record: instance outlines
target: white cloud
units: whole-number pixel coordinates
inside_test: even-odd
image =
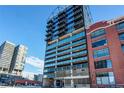
[[[26,63],[31,65],[39,69],[39,71],[41,71],[42,73],[44,66],[44,61],[36,57],[31,56],[26,58]]]
[[[27,71],[23,71],[22,75],[23,73],[23,76],[30,75],[36,75],[40,73],[36,73]]]

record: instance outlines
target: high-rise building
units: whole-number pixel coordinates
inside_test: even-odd
[[[43,75],[41,74],[36,74],[38,75],[34,75],[34,79],[35,81],[39,81],[42,82],[42,79]]]
[[[27,48],[25,46],[21,45],[16,46],[13,44],[7,41],[5,41],[0,47],[0,72],[3,73],[9,73],[17,75],[21,75],[22,71],[24,68],[26,54]]]
[[[12,62],[10,68],[10,73],[12,73],[18,75],[22,75],[22,71],[24,70],[25,61],[26,57],[25,59],[26,55],[27,49],[24,45],[19,45],[15,47],[15,50],[13,56]]]
[[[57,13],[50,18],[49,18],[47,23],[46,46],[45,60],[43,85],[47,87],[90,87],[89,73],[88,64],[88,55],[86,39],[86,32],[85,27],[86,27],[91,24],[92,21],[90,13],[88,6],[74,5],[72,6],[68,6],[63,9],[59,8]]]
[[[113,20],[97,22],[90,26],[87,30],[87,39],[89,60],[90,73],[91,79],[91,86],[94,87],[124,87],[124,16]]]
[[[8,73],[10,68],[11,62],[13,56],[15,45],[14,44],[7,41],[5,41],[0,47],[0,72],[7,73]]]

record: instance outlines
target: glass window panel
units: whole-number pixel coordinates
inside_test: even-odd
[[[102,57],[105,56],[109,56],[109,49],[108,48],[104,48],[100,50],[94,50],[94,58]]]
[[[124,40],[124,33],[123,33],[119,35],[119,39],[122,40]]]
[[[110,76],[109,79],[110,84],[115,84],[115,81],[114,76]]]
[[[107,44],[107,40],[105,39],[103,39],[92,43],[92,46],[93,48],[105,45]]]
[[[100,78],[102,79],[102,84],[109,84],[109,80],[108,77],[104,77]]]
[[[105,30],[104,29],[100,29],[91,33],[91,38],[95,38],[105,34]]]
[[[107,67],[110,68],[112,67],[112,63],[111,60],[107,60]]]
[[[100,60],[102,61],[98,61],[94,63],[96,69],[105,68],[111,68],[112,67],[112,63],[111,60]]]
[[[102,84],[101,79],[100,77],[95,78],[97,79],[97,84]]]
[[[109,76],[113,76],[113,72],[109,72]]]
[[[96,73],[96,76],[97,84],[115,84],[115,80],[114,77],[113,72],[100,72]]]
[[[119,23],[117,26],[117,29],[120,30],[124,29],[124,22],[121,22],[123,23]]]

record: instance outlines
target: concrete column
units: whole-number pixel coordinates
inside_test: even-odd
[[[64,89],[65,87],[65,79],[63,80],[64,82]]]
[[[3,68],[1,68],[1,74],[3,72]]]
[[[71,79],[71,85],[72,89],[74,86],[74,82],[72,78]]]
[[[72,88],[74,85],[74,83],[72,78],[73,76],[73,69],[71,68],[71,86]],[[71,62],[71,66],[72,67],[73,67],[73,64]],[[71,59],[72,61],[72,58]]]
[[[56,89],[56,80],[54,80],[54,86]]]

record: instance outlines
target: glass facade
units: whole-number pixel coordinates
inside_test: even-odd
[[[115,84],[115,80],[113,72],[98,72],[100,73],[96,73],[96,76],[97,84]]]
[[[117,24],[117,30],[123,30],[124,28],[124,22],[120,22],[122,23]]]
[[[86,38],[86,34],[84,30],[83,31],[84,23],[84,16],[83,6],[77,5],[73,5],[66,8],[48,21],[47,23],[47,27],[46,42],[47,42],[46,49],[45,58],[44,75],[48,78],[55,78],[60,77],[64,79],[64,77],[68,77],[71,79],[72,77],[70,76],[82,76],[89,75],[88,68],[88,64],[87,49]],[[87,26],[90,22],[89,23],[90,19],[88,21],[88,15],[87,17]],[[74,68],[75,68],[81,71],[80,72],[79,74],[77,70],[74,70]],[[82,71],[84,70],[81,68],[87,69],[86,71]],[[77,71],[73,73],[70,72],[73,71]],[[85,78],[88,80],[89,80],[89,78]],[[87,10],[84,11],[87,12]],[[87,15],[87,14],[88,13],[84,14]],[[60,79],[59,81],[61,81]],[[81,30],[78,30],[79,29]],[[78,78],[77,79],[78,81]],[[65,81],[66,83],[66,80]]]
[[[109,49],[108,48],[104,48],[99,50],[95,50],[93,51],[94,55],[94,58],[104,57],[105,56],[109,56]]]
[[[72,34],[72,36],[69,36],[63,39],[59,40],[58,41],[51,44],[48,44],[47,47],[45,59],[45,67],[53,67],[53,66],[66,64],[73,63],[80,61],[84,61],[87,60],[87,56],[86,58],[85,56],[87,53],[86,47],[86,43],[85,32],[83,31],[75,34]],[[77,56],[81,56],[81,59],[80,57],[75,59],[74,57],[76,57]],[[69,60],[72,58],[70,57],[74,58],[73,60]],[[79,52],[76,52],[77,51]],[[84,55],[84,58],[83,56]],[[55,63],[56,62],[58,63]]]
[[[95,67],[95,69],[108,68],[112,68],[112,64],[111,60],[100,60],[102,61],[98,61],[94,63]]]
[[[95,38],[103,35],[106,33],[104,29],[100,29],[91,33],[91,38]]]
[[[92,43],[92,46],[93,48],[106,45],[107,44],[107,40],[105,39],[101,39],[103,40],[99,40],[97,41]]]

